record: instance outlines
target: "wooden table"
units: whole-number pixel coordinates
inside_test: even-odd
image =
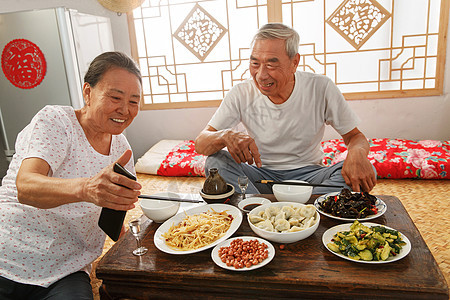
[[[327,229],[343,222],[322,216],[318,230],[307,239],[280,248],[280,244],[272,243],[276,250],[275,257],[267,266],[251,271],[232,271],[219,268],[211,259],[211,248],[202,252],[186,255],[171,255],[160,251],[153,245],[153,237],[158,225],[149,220],[145,223],[144,244],[150,251],[142,257],[133,256],[131,252],[137,246],[134,238],[129,232],[119,240],[100,261],[96,269],[96,276],[104,281],[101,290],[102,299],[114,298],[143,299],[175,298],[188,299],[204,297],[219,299],[261,299],[298,298],[366,299],[377,298],[396,299],[400,298],[415,299],[449,299],[449,291],[446,281],[426,244],[402,204],[395,196],[379,196],[387,205],[388,209],[384,215],[370,222],[380,223],[396,229],[408,237],[412,245],[411,253],[397,262],[376,265],[353,262],[338,257],[327,250],[321,240],[323,234]],[[242,224],[234,236],[255,235],[251,230],[245,217]],[[261,195],[274,201],[273,195]],[[237,201],[235,196],[232,200],[232,205]],[[313,203],[314,195],[308,202]]]

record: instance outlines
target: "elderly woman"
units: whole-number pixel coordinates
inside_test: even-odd
[[[133,60],[124,54],[117,52],[108,52],[100,55],[93,60],[84,78],[83,92],[85,106],[79,110],[63,106],[47,106],[37,113],[28,126],[18,135],[15,154],[0,189],[0,299],[93,299],[89,276],[92,262],[101,255],[106,235],[97,224],[102,207],[125,211],[133,208],[141,189],[140,184],[113,171],[113,164],[117,162],[134,172],[131,147],[122,133],[137,115],[141,96],[141,73]]]

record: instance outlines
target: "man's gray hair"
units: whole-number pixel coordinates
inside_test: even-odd
[[[281,23],[268,23],[260,28],[253,39],[251,44],[252,48],[256,40],[276,39],[280,39],[285,40],[285,47],[288,57],[292,59],[298,52],[299,40],[299,34],[293,29]]]

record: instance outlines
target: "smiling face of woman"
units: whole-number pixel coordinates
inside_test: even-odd
[[[103,74],[100,81],[93,87],[88,83],[85,83],[83,87],[83,93],[86,104],[86,121],[84,124],[90,128],[86,131],[92,134],[107,134],[116,135],[122,133],[131,123],[138,113],[142,88],[139,80],[135,75],[124,69],[116,67],[113,67]]]

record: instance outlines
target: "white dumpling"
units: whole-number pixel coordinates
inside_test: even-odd
[[[248,214],[250,222],[254,224],[264,221],[265,219],[258,215],[254,214]]]
[[[302,209],[305,205],[302,204],[302,205],[297,206],[293,208],[294,210],[294,215],[302,215]]]
[[[265,212],[266,214],[269,218],[273,216],[274,217],[279,213],[280,209],[279,207],[275,206],[270,206],[266,208],[265,207]]]
[[[315,219],[313,218],[308,218],[310,219],[306,219],[306,221],[304,223],[304,228],[308,228],[314,225],[315,223]]]
[[[297,226],[292,226],[289,230],[289,232],[295,232],[304,230],[304,228]]]
[[[315,207],[312,205],[306,205],[302,207],[301,211],[301,215],[302,215],[307,218],[310,218],[314,216],[316,211]]]
[[[297,218],[293,217],[291,217],[291,219],[290,217],[288,221],[290,225],[291,226],[297,226],[301,223],[300,222]]]
[[[262,210],[258,212],[257,215],[263,219],[266,220],[266,219],[270,219],[270,216],[267,215],[265,211],[266,210]]]
[[[281,209],[281,211],[285,213],[285,218],[288,219],[292,216],[295,212],[294,208],[291,206],[283,206]]]
[[[288,221],[285,219],[277,219],[275,223],[275,229],[280,232],[286,231],[290,229],[290,225]]]
[[[275,217],[274,221],[276,222],[278,219],[287,219],[286,217],[286,213],[284,211],[280,211]]]
[[[261,222],[260,222],[254,225],[263,230],[264,230],[272,232],[274,231],[274,228],[272,222],[269,221],[271,220],[265,220]]]
[[[293,218],[299,220],[300,223],[303,219],[304,219],[306,218],[299,213],[295,213],[289,218]]]

